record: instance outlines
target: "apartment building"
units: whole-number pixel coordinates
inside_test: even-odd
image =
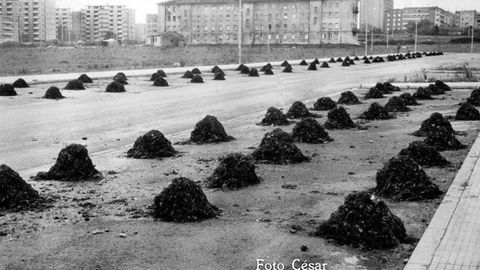
[[[455,14],[455,26],[456,26],[460,28],[465,28],[477,25],[476,20],[479,14],[474,10],[464,10],[462,11],[456,11]]]
[[[55,12],[56,14],[55,2],[51,0],[0,0],[0,15],[13,18],[17,22],[19,29],[19,37],[20,41],[29,43],[50,41],[56,39],[56,19]]]
[[[146,35],[148,36],[152,36],[157,34],[161,31],[159,31],[158,16],[157,14],[147,14],[146,17]]]
[[[122,5],[96,5],[94,6],[89,6],[86,8],[81,10],[81,24],[82,40],[89,42],[103,40],[108,32],[114,33],[113,34],[118,41],[133,40],[135,39],[135,10],[129,9]]]
[[[450,27],[455,25],[455,14],[444,10],[438,7],[408,7],[403,9],[396,9],[390,10],[385,12],[385,29],[390,32],[393,31],[404,31],[407,29],[406,27],[409,22],[419,22],[423,20],[428,20],[434,25],[441,27]]]
[[[18,42],[18,32],[19,34],[18,27],[18,21],[16,21],[13,17],[1,16],[0,14],[0,42],[10,41],[14,42]]]
[[[385,23],[386,17],[385,19],[386,12],[394,9],[394,4],[393,0],[360,0],[360,24],[362,29],[366,23],[370,27],[385,30]]]
[[[56,8],[56,30],[57,40],[61,42],[68,42],[72,40],[73,28],[73,20],[72,11],[68,8]]]
[[[242,34],[242,43],[249,44],[298,44],[357,43],[356,30],[358,26],[358,15],[359,11],[358,0],[285,0],[281,1],[269,0],[244,0],[242,6],[243,13],[240,20],[239,15],[239,3],[235,0],[172,0],[165,2],[159,3],[157,16],[159,33],[174,32],[183,35],[187,43],[196,44],[233,44],[238,43],[239,27]]]

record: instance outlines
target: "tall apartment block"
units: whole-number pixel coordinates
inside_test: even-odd
[[[156,14],[147,14],[146,17],[146,35],[148,36],[152,36],[158,34],[159,32],[158,15]]]
[[[18,42],[18,33],[19,35],[18,27],[18,23],[13,17],[3,16],[0,15],[0,42],[10,41],[14,42]]]
[[[360,25],[362,30],[366,23],[370,27],[378,29],[385,30],[384,25],[385,19],[385,15],[386,11],[393,10],[394,6],[394,0],[360,0]]]
[[[281,1],[269,0],[244,0],[242,6],[243,14],[239,21],[239,4],[237,0],[172,0],[158,4],[158,28],[160,33],[175,32],[184,36],[187,43],[196,44],[238,44],[238,31],[240,26],[242,33],[242,43],[249,44],[300,44],[357,43],[358,11],[359,13],[358,0],[285,0]]]
[[[455,14],[455,26],[459,27],[460,28],[465,28],[473,26],[477,28],[480,27],[480,14],[475,10],[466,10],[462,11],[457,11]]]
[[[68,42],[72,40],[73,21],[72,12],[69,8],[57,8],[56,11],[56,27],[57,39],[61,42]]]
[[[55,11],[56,13],[55,2],[52,0],[0,0],[0,15],[13,18],[18,24],[19,30],[19,39],[23,42],[33,43],[34,42],[42,42],[54,40],[56,39],[56,34]]]
[[[82,40],[89,42],[102,40],[108,32],[113,32],[118,41],[133,40],[135,39],[135,11],[131,9],[127,9],[125,6],[119,5],[98,5],[94,6],[89,6],[85,9],[81,9],[82,17],[81,19],[82,23]]]
[[[407,7],[403,9],[398,9],[387,11],[386,12],[385,28],[389,31],[404,31],[407,29],[406,27],[409,22],[419,22],[423,20],[428,20],[434,25],[441,27],[449,27],[454,26],[455,22],[455,15],[438,7]]]

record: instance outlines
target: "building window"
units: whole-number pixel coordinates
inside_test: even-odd
[[[317,25],[317,17],[314,17],[314,21],[313,24],[316,25]]]

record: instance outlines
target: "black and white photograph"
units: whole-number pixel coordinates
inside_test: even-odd
[[[413,270],[480,270],[480,0],[31,0],[0,0],[0,270]]]

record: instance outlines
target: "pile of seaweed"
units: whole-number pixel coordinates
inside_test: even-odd
[[[249,77],[259,77],[259,74],[257,69],[255,68],[251,68],[249,71]]]
[[[413,96],[408,93],[404,93],[399,96],[401,98],[402,98],[407,106],[416,106],[420,105]]]
[[[457,111],[455,118],[456,120],[471,121],[476,121],[480,120],[480,112],[471,104],[467,102],[466,103],[462,103],[460,107]]]
[[[126,76],[123,72],[121,72],[117,73],[114,77],[113,80],[118,82],[124,85],[127,85],[128,84],[127,80],[128,80]]]
[[[298,64],[302,66],[307,66],[308,64],[305,59],[303,60]]]
[[[305,104],[299,101],[297,101],[293,103],[286,115],[287,117],[292,119],[295,118],[299,118],[316,117],[316,115],[311,113],[310,113]]]
[[[435,86],[444,91],[445,92],[452,91],[451,87],[444,83],[443,81],[438,80],[435,82]]]
[[[280,66],[282,67],[286,67],[286,66],[290,65],[288,61],[286,60],[284,60],[281,64]]]
[[[309,64],[308,70],[310,71],[314,71],[318,70],[316,64],[313,62]]]
[[[198,75],[202,74],[200,70],[197,68],[193,68],[192,71],[193,74],[197,74]]]
[[[81,83],[93,83],[93,80],[86,74],[81,74],[78,79],[79,80],[83,82]]]
[[[108,85],[106,89],[106,92],[114,92],[112,93],[126,92],[124,85],[116,81],[114,81]]]
[[[339,104],[350,105],[354,105],[361,104],[361,103],[357,97],[351,91],[347,91],[342,93],[338,101],[336,102]]]
[[[13,86],[9,84],[0,84],[0,96],[16,96],[17,94]]]
[[[408,112],[412,110],[408,107],[403,99],[397,96],[393,96],[395,97],[391,97],[385,106],[386,110],[390,112]]]
[[[243,66],[243,63],[239,65],[235,70],[236,71],[242,71],[245,66],[244,64]]]
[[[239,72],[242,74],[249,74],[250,72],[250,68],[246,66],[243,66],[242,70]]]
[[[364,64],[371,64],[372,63],[368,58],[364,60]]]
[[[459,150],[467,147],[458,141],[454,134],[445,127],[438,127],[429,133],[425,139],[424,142],[439,151],[454,150]]]
[[[442,114],[435,112],[427,119],[423,121],[419,130],[413,133],[414,136],[423,137],[424,137],[433,132],[437,129],[440,128],[445,128],[448,132],[452,134],[456,134],[456,131],[452,128],[451,124],[448,120],[444,118]]]
[[[256,161],[265,163],[274,164],[291,164],[305,162],[310,159],[304,155],[293,142],[293,138],[289,134],[285,132],[280,129],[275,129],[273,132],[266,133],[259,146],[252,154],[252,156]]]
[[[154,82],[153,85],[154,86],[161,87],[165,87],[169,86],[168,82],[166,81],[164,77],[160,76],[157,76],[157,77]]]
[[[77,144],[71,144],[61,150],[57,158],[56,163],[52,166],[48,172],[42,172],[38,173],[35,179],[38,180],[52,180],[71,181],[92,180],[101,178],[102,176],[100,172],[96,170],[88,154],[88,150],[84,146]]]
[[[291,65],[287,65],[282,72],[287,73],[292,73],[293,71],[292,66]]]
[[[294,141],[302,143],[319,144],[327,143],[333,140],[329,135],[315,119],[311,118],[306,118],[300,121],[294,128],[292,134]]]
[[[45,96],[44,94],[43,98],[50,99],[61,99],[65,97],[61,94],[60,89],[54,86],[52,86],[45,92]]]
[[[266,70],[265,70],[264,74],[267,75],[274,75],[273,70],[272,69],[268,69]]]
[[[329,63],[336,63],[336,60],[333,58],[332,57],[329,61]]]
[[[252,158],[239,153],[233,153],[219,159],[219,164],[211,175],[206,181],[207,187],[212,188],[226,188],[232,190],[238,189],[260,183],[261,179],[257,175],[255,171],[255,165],[253,162]]]
[[[313,62],[314,63],[317,65],[321,63],[320,62],[317,57]]]
[[[223,73],[217,72],[219,73],[215,73],[214,76],[213,80],[225,80],[225,77]]]
[[[217,118],[213,116],[208,115],[196,124],[194,129],[191,133],[190,142],[201,144],[207,143],[226,142],[234,140],[234,138],[226,133],[223,125],[219,122]]]
[[[11,210],[19,210],[25,208],[31,208],[38,203],[40,197],[38,192],[31,187],[27,182],[23,180],[19,174],[3,163],[0,167],[0,209]]]
[[[419,87],[415,93],[413,95],[414,98],[420,100],[432,100],[432,92],[427,88],[428,89],[420,87]]]
[[[158,78],[160,77],[164,78],[162,77],[167,77],[166,73],[162,70],[157,70],[157,72],[153,73],[150,79],[150,81],[154,81]]]
[[[365,94],[364,99],[379,99],[384,98],[384,96],[380,90],[378,88],[374,87],[373,87]]]
[[[219,208],[209,203],[201,187],[192,180],[185,178],[177,178],[172,180],[172,183],[167,187],[158,195],[154,199],[153,211],[154,218],[166,221],[181,222],[196,222],[216,217],[220,214]]]
[[[290,124],[290,123],[287,119],[287,117],[283,112],[278,109],[274,107],[270,107],[267,111],[267,112],[264,118],[259,124],[259,125],[266,126],[285,126]]]
[[[419,164],[419,165],[429,167],[433,166],[444,167],[450,163],[434,148],[428,145],[421,141],[416,141],[411,143],[410,143],[408,147],[401,150],[399,154],[400,155],[408,156]]]
[[[475,106],[480,106],[480,89],[476,89],[472,91],[470,96],[467,100],[467,102]]]
[[[341,57],[340,57],[336,59],[336,62],[341,63],[344,61]]]
[[[182,78],[191,79],[193,78],[194,74],[189,70],[187,70],[182,77]]]
[[[434,84],[430,84],[427,88],[429,92],[430,90],[431,95],[441,95],[445,94],[445,91],[441,89]]]
[[[13,87],[16,88],[28,88],[29,86],[25,80],[21,78],[17,79],[13,84]]]
[[[369,193],[364,192],[350,194],[346,197],[344,204],[339,207],[338,210],[331,214],[330,219],[322,223],[314,234],[328,239],[332,239],[340,245],[350,245],[354,247],[363,247],[369,249],[387,249],[395,247],[399,244],[407,241],[406,231],[403,222],[389,210],[385,203]]]
[[[190,82],[193,83],[204,83],[203,78],[202,79],[201,75],[195,74],[192,78]]]
[[[68,82],[64,89],[69,90],[85,90],[85,88],[83,84],[80,80],[73,80]]]
[[[329,62],[323,62],[321,66],[319,67],[322,68],[330,68],[329,64],[327,63]]]
[[[152,130],[137,138],[132,148],[127,151],[127,157],[131,158],[140,159],[147,159],[160,158],[174,156],[177,152],[172,146],[170,141],[158,130]]]
[[[435,185],[427,175],[420,165],[411,158],[403,155],[399,155],[389,160],[382,169],[377,172],[376,179],[376,186],[374,189],[375,194],[398,201],[413,201],[438,198],[437,197],[442,194],[437,185]]]
[[[328,111],[336,108],[337,106],[336,102],[334,101],[329,97],[322,97],[317,100],[314,105],[314,110],[323,111]]]
[[[260,71],[264,72],[269,69],[271,69],[269,70],[273,69],[273,66],[269,63],[268,63],[262,67]]]
[[[378,103],[374,101],[370,106],[367,111],[363,112],[360,116],[359,118],[367,120],[384,120],[391,119],[392,117],[386,109]]]
[[[325,128],[330,129],[347,129],[357,127],[351,119],[348,113],[344,107],[340,106],[340,107],[334,109],[328,113],[328,118],[325,124]]]

